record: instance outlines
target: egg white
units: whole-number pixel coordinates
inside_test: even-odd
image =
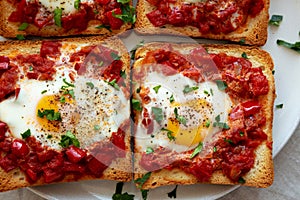
[[[21,89],[17,99],[13,97],[5,100],[0,103],[0,120],[8,124],[12,136],[16,138],[22,138],[20,135],[30,128],[31,134],[42,144],[57,150],[61,149],[59,143],[61,139],[61,135],[65,135],[66,131],[71,131],[79,141],[82,147],[84,148],[104,138],[110,137],[113,132],[117,131],[119,126],[124,120],[129,118],[129,111],[130,109],[129,102],[121,90],[117,90],[102,80],[98,80],[82,77],[77,77],[74,82],[70,80],[69,75],[73,70],[63,67],[55,73],[56,75],[52,81],[44,81],[23,79],[18,82]],[[39,118],[36,111],[40,101],[47,96],[54,96],[52,95],[62,96],[61,88],[64,84],[63,79],[75,85],[74,89],[75,99],[62,103],[58,101],[57,106],[62,118],[60,125],[59,130],[50,130],[46,128],[39,122]],[[95,88],[92,89],[87,86],[87,82],[92,82]],[[51,138],[48,137],[51,134]]]
[[[169,148],[177,152],[181,152],[195,148],[197,144],[193,144],[194,135],[188,135],[187,132],[192,129],[197,129],[202,125],[201,132],[204,142],[211,137],[213,133],[220,131],[220,128],[212,126],[216,116],[220,115],[220,122],[227,122],[228,114],[232,104],[229,96],[224,91],[220,91],[215,83],[210,81],[206,82],[198,83],[180,74],[166,76],[161,73],[152,71],[148,72],[143,86],[151,89],[148,95],[151,99],[150,103],[142,105],[151,113],[151,107],[157,107],[162,109],[164,117],[161,123],[153,120],[154,126],[154,130],[151,135],[147,134],[147,131],[141,122],[143,120],[139,120],[136,130],[136,144],[143,152],[149,147],[154,149],[160,146]],[[175,118],[174,112],[175,106],[178,110],[178,114],[185,117],[187,121],[186,125],[180,124],[179,132],[177,134],[185,133],[184,135],[180,136],[174,141],[170,140],[167,136],[167,131],[161,131],[161,128],[167,128],[170,118]],[[186,85],[191,86],[198,86],[197,90],[184,94],[183,91]],[[211,125],[209,127],[203,126],[204,123],[209,120]],[[175,100],[173,103],[170,103],[170,97],[172,93]],[[157,93],[153,89],[153,87],[157,86],[161,85]],[[178,138],[186,140],[183,142],[178,140]],[[213,94],[209,92],[213,90]],[[198,106],[194,105],[198,102]]]

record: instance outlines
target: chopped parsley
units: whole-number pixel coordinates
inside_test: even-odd
[[[177,190],[178,186],[177,184],[175,187],[171,192],[167,193],[168,197],[171,198],[176,198],[177,194]]]
[[[199,87],[197,86],[189,87],[191,86],[187,85],[184,87],[183,93],[186,94],[188,93],[199,89]]]
[[[283,16],[281,15],[272,15],[270,21],[269,19],[269,23],[270,25],[279,26],[283,19]]]
[[[92,89],[94,89],[94,84],[91,82],[86,82],[86,85]]]
[[[33,67],[31,66],[29,66],[29,71],[33,71]]]
[[[138,183],[138,188],[142,188],[143,184],[150,178],[151,174],[151,172],[149,172],[145,174],[144,173],[143,177],[139,178],[133,181],[136,183],[137,185]]]
[[[174,141],[176,139],[173,135],[173,131],[170,130],[165,128],[162,128],[161,131],[167,131],[167,136],[171,142],[173,140]]]
[[[187,121],[185,117],[178,114],[178,108],[176,107],[175,106],[174,111],[175,117],[178,121],[180,124],[186,125]]]
[[[108,25],[102,24],[97,26],[94,28],[100,29],[104,29],[102,28],[109,30],[107,31],[112,32],[111,27]]]
[[[114,17],[122,20],[123,22],[128,23],[134,24],[136,20],[135,9],[135,8],[130,5],[128,4],[130,3],[123,3],[125,4],[121,4],[121,8],[122,14],[115,14],[113,11],[112,16]],[[123,0],[117,0],[118,2],[121,1],[125,1]],[[124,0],[126,1],[128,0]]]
[[[213,97],[214,94],[212,88],[210,88],[210,92]]]
[[[62,103],[65,103],[66,101],[65,97],[63,96],[61,96],[59,101]]]
[[[94,125],[94,130],[100,130],[100,126],[98,125]]]
[[[126,193],[128,192],[122,193],[123,186],[123,182],[119,182],[116,184],[116,188],[115,192],[112,197],[112,200],[134,200],[134,196],[135,195],[131,194]]]
[[[216,80],[216,83],[219,90],[223,91],[228,87],[226,82],[225,82],[221,80]]]
[[[100,67],[104,64],[103,60],[102,62],[101,60],[98,65]]]
[[[130,0],[117,0],[118,3],[125,4],[130,2]]]
[[[67,85],[66,86],[62,86],[62,89],[68,87],[75,87],[75,85],[66,81],[66,78],[63,78],[63,82]]]
[[[24,31],[22,30],[28,29],[26,28],[30,25],[29,24],[25,22],[21,24],[18,29],[20,31]]]
[[[75,0],[74,3],[74,8],[78,10],[81,2],[81,0]]]
[[[175,100],[173,94],[172,94],[169,99],[170,103],[174,102]]]
[[[125,70],[121,70],[120,72],[120,76],[124,79],[126,79],[127,75],[126,76],[126,71]]]
[[[139,87],[136,89],[136,93],[140,93],[141,89],[141,87]]]
[[[147,198],[149,190],[144,190],[142,189],[141,191],[143,200],[147,200]]]
[[[140,101],[136,99],[132,98],[132,102],[131,100],[132,104],[132,107],[133,109],[138,111],[142,111],[142,107]]]
[[[146,152],[146,154],[149,154],[154,152],[153,148],[151,147],[147,147]]]
[[[209,92],[206,90],[202,91],[205,93],[203,94],[209,95]]]
[[[248,59],[248,57],[246,53],[244,51],[241,56],[242,56],[242,58]]]
[[[161,85],[156,85],[158,86],[153,87],[153,90],[155,91],[156,95],[161,87]]]
[[[16,38],[19,40],[25,40],[25,39],[24,35],[18,34],[17,33]]]
[[[61,116],[59,112],[55,112],[54,109],[46,109],[43,111],[42,112],[39,108],[38,111],[38,117],[43,118],[44,118],[45,115],[46,117],[46,119],[50,121],[61,121]]]
[[[243,131],[240,131],[239,134],[242,138],[245,134]]]
[[[300,53],[300,41],[293,43],[295,44],[291,43],[281,40],[277,40],[277,44],[281,46],[283,46],[290,49],[295,51],[299,53]]]
[[[144,40],[143,40],[138,43],[140,44],[137,44],[130,52],[132,61],[134,59],[135,53],[137,49],[143,46],[144,46]]]
[[[47,135],[47,139],[51,139],[53,136],[51,135]]]
[[[241,177],[238,179],[238,183],[242,184],[246,183],[246,182],[244,178]]]
[[[61,146],[65,148],[70,147],[68,146],[73,145],[77,147],[80,147],[80,144],[78,140],[75,136],[76,135],[73,135],[71,131],[67,131],[66,134],[61,136],[61,140],[59,144]]]
[[[246,41],[245,38],[241,38],[243,39],[240,39],[239,44],[241,44],[241,45],[245,44]]]
[[[282,109],[283,108],[283,104],[279,104],[277,105],[276,106],[277,109]]]
[[[209,127],[211,123],[210,120],[207,120],[205,123],[205,127],[208,128]]]
[[[25,139],[31,136],[31,131],[32,130],[28,129],[23,133],[21,133],[22,138]]]
[[[120,88],[118,84],[116,83],[116,79],[111,80],[113,81],[107,82],[109,86],[110,85],[116,89],[116,90],[120,90]]]
[[[217,115],[215,118],[216,122],[213,123],[213,127],[218,127],[224,129],[229,129],[231,128],[227,125],[228,124],[224,122],[220,122],[220,115]]]
[[[272,70],[272,75],[276,74],[275,73],[275,70]]]
[[[230,139],[224,138],[224,142],[226,142],[230,144],[231,145],[233,145],[234,144],[232,140]]]
[[[201,143],[200,141],[199,143],[195,149],[194,150],[190,157],[192,159],[193,158],[202,151],[203,145],[202,141]]]
[[[62,90],[64,95],[68,95],[66,94],[70,95],[74,100],[75,98],[74,91],[73,89],[69,89],[69,87],[70,87],[74,88],[75,86],[74,84],[67,82],[65,78],[64,77],[63,81],[65,85],[62,86],[61,89]],[[61,102],[65,103],[63,102],[65,102],[65,98],[61,98],[60,101]]]
[[[153,107],[151,108],[153,115],[154,113],[154,118],[158,123],[162,123],[161,122],[163,119],[163,113],[161,108]]]
[[[59,26],[60,28],[62,25],[61,19],[62,17],[62,9],[60,8],[56,8],[54,11],[54,17],[55,25]]]
[[[47,92],[47,90],[44,90],[40,93],[43,94]]]
[[[213,152],[217,152],[217,147],[215,145],[213,148]]]
[[[122,57],[117,54],[113,52],[111,52],[110,55],[113,60],[120,60],[121,58]]]

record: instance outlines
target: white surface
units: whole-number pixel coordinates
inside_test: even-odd
[[[277,94],[278,95],[274,105],[284,103],[283,109],[275,110],[273,134],[274,143],[273,144],[273,152],[275,156],[286,143],[294,131],[300,119],[300,67],[300,54],[276,45],[276,39],[282,39],[291,42],[299,41],[300,39],[298,34],[300,30],[300,0],[289,0],[285,1],[275,0],[271,1],[270,15],[275,14],[283,15],[283,21],[279,27],[269,27],[269,37],[267,43],[263,48],[272,54],[275,65],[275,75]],[[115,189],[116,182],[110,181],[88,181],[79,183],[59,184],[30,188],[35,192],[48,199],[77,199],[110,199]],[[218,186],[197,184],[190,186],[179,186],[177,192],[177,199],[217,199],[238,187],[229,186]],[[148,199],[169,199],[166,194],[172,190],[175,186],[168,186],[149,191]],[[124,185],[123,192],[136,193],[136,200],[141,198],[139,191],[136,190],[133,184],[128,183]]]

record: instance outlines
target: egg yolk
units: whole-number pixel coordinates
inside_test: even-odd
[[[209,131],[211,126],[207,127],[206,122],[209,121],[209,115],[212,107],[211,106],[205,99],[196,99],[183,104],[182,109],[184,105],[184,107],[188,109],[186,110],[184,109],[185,114],[183,116],[186,118],[187,122],[187,126],[181,125],[178,120],[174,118],[170,118],[168,119],[167,128],[168,130],[172,131],[172,135],[176,138],[175,141],[176,144],[187,146],[191,146],[195,145],[204,140]],[[200,113],[202,117],[202,119],[200,119],[196,122],[194,127],[194,123],[188,124],[189,121],[194,120],[195,120],[195,115],[194,117],[191,111],[195,112]],[[172,106],[180,106],[178,105],[180,104],[176,103]]]
[[[59,132],[60,128],[60,121],[56,121],[54,120],[52,121],[47,119],[47,118],[45,115],[43,118],[38,116],[38,111],[44,112],[46,110],[52,110],[55,112],[59,112],[59,104],[61,104],[59,95],[45,95],[47,96],[43,96],[39,101],[36,108],[37,117],[37,121],[42,128],[47,131]],[[65,98],[65,102],[72,103],[72,101],[70,98],[66,97]]]

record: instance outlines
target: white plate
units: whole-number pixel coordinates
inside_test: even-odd
[[[270,15],[275,14],[283,15],[283,21],[279,27],[269,27],[269,35],[267,43],[263,48],[272,55],[275,65],[275,77],[277,98],[274,105],[283,103],[283,109],[274,109],[273,138],[273,155],[275,156],[283,147],[293,133],[299,122],[300,118],[300,54],[293,51],[277,45],[275,40],[282,39],[291,42],[300,41],[300,16],[299,12],[300,8],[300,0],[289,0],[285,1],[277,0],[271,0]],[[45,186],[41,186],[29,188],[32,191],[45,198],[50,199],[67,200],[71,199],[74,200],[87,199],[91,200],[102,199],[110,199],[115,191],[116,182],[112,181],[97,181],[85,181],[76,183],[56,184]],[[225,195],[239,186],[231,186],[209,185],[198,184],[189,186],[179,186],[177,192],[177,198],[186,200],[215,199]],[[148,195],[148,199],[169,199],[167,195],[175,186],[167,186],[151,190]],[[140,193],[131,182],[124,184],[123,192],[127,192],[131,194],[135,194],[136,199],[141,199]]]

